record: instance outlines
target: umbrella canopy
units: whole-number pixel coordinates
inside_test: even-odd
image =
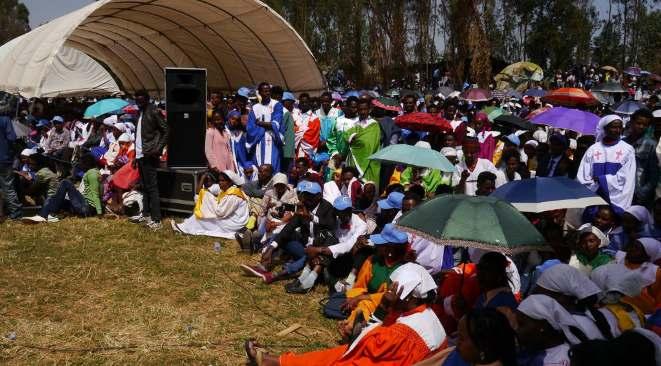
[[[641,76],[641,69],[638,67],[627,67],[624,71],[625,74],[632,76],[637,76],[637,77]]]
[[[358,91],[354,90],[351,90],[344,93],[343,97],[345,100],[350,97],[354,97],[358,98],[360,97],[360,93]]]
[[[533,118],[539,115],[552,109],[552,107],[548,106],[544,106],[546,107],[539,108],[535,110],[532,111],[525,116],[526,119],[532,121]]]
[[[489,121],[493,121],[498,117],[507,113],[506,111],[501,108],[496,108],[487,114],[487,116]]]
[[[595,105],[599,103],[597,99],[588,91],[577,88],[560,88],[552,91],[543,98],[545,100],[555,105],[556,104],[566,106]]]
[[[564,177],[556,177],[552,178],[542,177],[537,178],[512,181],[496,189],[490,196],[499,198],[511,204],[520,211],[525,212],[533,212],[537,213],[547,211],[572,208],[583,208],[594,205],[606,205],[607,203],[600,197],[577,181]]]
[[[612,66],[610,66],[606,65],[608,66],[603,66],[599,69],[606,71],[614,73],[618,73],[618,69]]]
[[[530,119],[533,123],[546,125],[558,128],[569,129],[584,134],[591,135],[595,135],[598,122],[600,118],[596,114],[575,109],[560,107],[556,107],[535,116]]]
[[[607,82],[605,83],[599,84],[592,88],[592,91],[607,93],[625,93],[628,91],[622,87],[618,82]]]
[[[538,65],[531,62],[517,62],[506,67],[497,74],[494,78],[497,83],[497,89],[505,89],[510,88],[520,90],[522,90],[529,86],[531,81],[539,81],[543,80],[544,74],[542,68]]]
[[[603,104],[611,105],[615,103],[614,99],[611,93],[596,91],[592,91],[593,96],[595,96],[600,103]]]
[[[508,203],[495,197],[486,197],[459,195],[445,195],[433,199],[417,207],[399,219],[397,225],[401,230],[418,235],[438,244],[480,249],[499,252],[507,255],[511,255],[527,251],[547,249],[544,238],[537,230],[518,210]]]
[[[396,88],[395,89],[391,89],[385,92],[383,95],[393,98],[398,99],[400,96],[400,89]]]
[[[389,111],[399,112],[401,111],[401,107],[398,101],[392,98],[386,97],[379,97],[377,98],[372,100],[373,105],[379,108]]]
[[[417,167],[435,169],[445,172],[456,172],[456,169],[450,161],[438,151],[432,149],[404,144],[395,144],[387,147],[370,156],[369,159],[384,162],[398,164],[404,164]]]
[[[512,98],[519,99],[520,99],[523,97],[522,93],[515,90],[509,90],[508,92],[507,90],[506,97]]]
[[[529,130],[533,127],[531,123],[517,116],[509,114],[504,114],[494,119],[494,123],[513,127],[517,129],[525,130]]]
[[[122,112],[124,113],[131,114],[135,114],[135,115],[139,114],[139,108],[137,105],[133,104],[130,104],[123,108],[122,107]]]
[[[441,86],[438,90],[438,94],[440,94],[445,98],[447,98],[454,90],[453,88],[446,86]]]
[[[120,111],[125,107],[129,105],[127,101],[117,98],[111,98],[107,99],[104,99],[90,106],[85,110],[84,117],[87,118],[95,118],[108,113],[116,112]]]
[[[532,89],[528,89],[522,94],[525,96],[539,97],[543,97],[547,95],[547,91],[546,91],[542,89],[534,88],[530,88]]]
[[[402,128],[417,131],[422,131],[438,133],[449,133],[453,132],[452,126],[447,120],[429,113],[421,112],[414,112],[397,117],[395,120],[396,125]]]
[[[644,106],[638,102],[633,100],[628,100],[623,102],[617,106],[614,112],[619,114],[630,115],[631,115],[641,108],[644,108]]]
[[[469,101],[476,102],[483,102],[493,99],[490,91],[485,89],[477,88],[471,88],[461,93],[461,98]]]

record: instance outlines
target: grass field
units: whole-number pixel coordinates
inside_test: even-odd
[[[254,336],[273,351],[306,351],[336,344],[335,323],[321,317],[318,301],[326,294],[322,287],[307,295],[288,295],[281,285],[267,286],[257,279],[243,276],[237,265],[252,261],[247,255],[237,253],[237,243],[224,241],[220,253],[213,251],[213,238],[176,236],[168,229],[154,233],[123,221],[113,220],[67,218],[59,223],[30,226],[8,222],[0,225],[0,364],[175,364],[242,365],[245,361],[242,345],[246,338]],[[303,324],[302,329],[281,338],[275,334],[295,323]]]

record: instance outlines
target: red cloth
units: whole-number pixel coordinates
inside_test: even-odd
[[[121,167],[118,171],[113,174],[111,180],[112,185],[123,190],[129,190],[138,182],[140,178],[139,171],[137,167],[133,167],[132,160],[130,162]]]

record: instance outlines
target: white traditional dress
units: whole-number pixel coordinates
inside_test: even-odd
[[[634,195],[636,179],[636,165],[635,152],[632,146],[621,140],[611,144],[605,144],[602,140],[604,128],[610,123],[621,118],[613,115],[604,117],[600,120],[597,142],[588,148],[580,164],[577,175],[577,180],[592,191],[597,193],[610,203],[615,211],[621,213],[630,207]]]
[[[240,188],[234,185],[223,192],[219,192],[219,186],[215,185],[207,189],[201,189],[196,199],[196,203],[193,215],[177,226],[180,231],[186,234],[193,235],[201,235],[231,239],[234,238],[236,233],[246,225],[249,215],[249,211],[247,198]]]

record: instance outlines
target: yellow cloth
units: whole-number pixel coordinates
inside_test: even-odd
[[[199,193],[194,209],[194,214],[196,218],[200,219],[207,218],[204,214],[203,209],[204,198],[208,191],[204,188],[202,188]],[[236,196],[244,200],[248,199],[239,187],[233,186],[228,189],[220,193],[216,200],[218,204],[225,196],[232,195]]]
[[[356,317],[360,314],[364,315],[364,319],[369,319],[379,305],[383,296],[387,289],[387,282],[380,285],[376,293],[368,294],[368,285],[372,278],[372,258],[368,258],[363,264],[357,276],[353,288],[347,291],[346,294],[347,298],[354,298],[366,294],[370,297],[359,302],[357,306],[350,315],[346,321],[350,324],[354,324]]]
[[[636,324],[632,320],[630,315],[630,311],[621,304],[610,304],[605,306],[615,317],[618,324],[618,328],[623,332],[635,328]],[[631,308],[635,311],[638,317],[641,324],[645,324],[645,318],[643,313],[636,306],[629,304]]]

